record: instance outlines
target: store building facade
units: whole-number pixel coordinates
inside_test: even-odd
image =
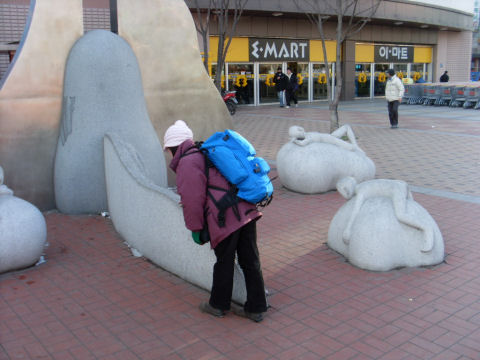
[[[326,100],[327,96],[327,70],[330,75],[332,86],[336,83],[335,74],[336,45],[335,41],[326,41],[327,58],[329,64],[327,69],[324,61],[322,40],[274,38],[245,38],[237,37],[232,40],[227,56],[222,78],[222,83],[225,90],[239,90],[239,99],[245,103],[258,105],[277,101],[276,92],[271,80],[278,67],[285,72],[288,67],[298,75],[300,85],[298,95],[300,101]],[[432,59],[433,47],[422,45],[402,45],[365,43],[355,42],[354,47],[355,56],[354,63],[354,97],[368,97],[383,96],[386,78],[385,71],[390,68],[394,68],[400,78],[411,78],[414,82],[422,78],[428,81],[432,81]],[[212,76],[216,73],[216,51],[211,51],[209,56],[210,62],[210,72]],[[210,49],[217,49],[218,37],[213,35],[210,39]]]
[[[341,51],[343,81],[342,100],[384,96],[385,71],[392,67],[400,77],[435,83],[444,71],[448,69],[451,81],[469,81],[473,14],[451,7],[445,7],[419,2],[396,0],[384,0],[374,16],[361,31],[353,35],[342,44]],[[277,101],[274,88],[269,80],[279,66],[285,72],[288,66],[300,76],[301,85],[298,94],[299,101],[311,101],[327,99],[326,71],[330,72],[332,85],[335,81],[336,35],[336,21],[326,21],[325,30],[328,70],[325,65],[321,38],[318,31],[298,9],[293,2],[269,0],[249,0],[227,54],[222,80],[225,90],[236,90],[240,92],[239,97],[243,102],[258,105]],[[215,22],[210,26],[209,49],[209,69],[212,76],[216,73],[216,51],[218,44]],[[195,21],[200,21],[193,1],[187,0]],[[206,5],[206,1],[199,0],[200,7]]]
[[[343,82],[342,99],[371,98],[384,95],[385,69],[394,68],[400,76],[416,80],[421,77],[426,81],[437,81],[444,71],[448,70],[451,81],[468,81],[470,77],[473,19],[473,14],[451,1],[439,0],[433,1],[383,0],[374,16],[363,29],[344,42],[341,48]],[[336,21],[325,22],[325,31],[328,66],[324,63],[322,43],[317,28],[308,21],[304,13],[300,12],[294,1],[286,0],[249,0],[229,49],[223,71],[225,89],[238,89],[240,98],[246,103],[259,105],[276,101],[275,91],[269,80],[279,66],[285,71],[289,66],[300,75],[301,83],[298,95],[300,101],[312,101],[326,99],[326,72],[330,72],[332,85],[335,81],[336,33]],[[28,11],[30,0],[0,0],[0,76],[4,73],[21,36]],[[83,0],[85,31],[98,28],[110,29],[110,4],[115,0]],[[212,75],[216,72],[216,52],[218,41],[215,20],[209,28],[209,70]],[[191,10],[194,21],[199,21],[194,0],[184,0]],[[204,10],[209,0],[197,0]],[[325,0],[325,16],[329,16],[327,3],[337,0]],[[204,53],[203,42],[199,37],[200,52]],[[371,3],[360,0],[360,3]]]

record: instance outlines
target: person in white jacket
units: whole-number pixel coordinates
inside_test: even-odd
[[[392,69],[388,69],[387,74],[388,78],[386,83],[385,92],[386,99],[388,103],[388,109],[391,128],[394,129],[398,128],[398,107],[401,102],[404,92],[404,87],[402,81],[395,75],[395,71]]]

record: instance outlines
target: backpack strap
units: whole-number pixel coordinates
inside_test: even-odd
[[[224,227],[226,219],[226,209],[231,208],[236,218],[240,221],[241,218],[238,206],[239,199],[236,194],[237,190],[234,185],[230,185],[230,189],[224,189],[216,186],[208,185],[207,188],[207,193],[219,211],[217,219],[219,227]],[[226,193],[217,201],[209,190],[210,189],[223,191]]]
[[[208,157],[206,153],[200,149],[202,142],[197,142],[189,148],[182,154],[180,158],[200,152],[204,155],[205,163],[205,174],[207,181],[207,194],[215,205],[219,211],[218,215],[217,220],[219,227],[224,227],[226,219],[226,213],[227,209],[231,207],[234,214],[239,222],[241,218],[238,206],[239,199],[236,194],[237,194],[238,190],[236,186],[228,182],[230,188],[226,189],[209,184],[209,169],[215,166]],[[209,189],[221,191],[226,193],[217,201]],[[189,151],[194,149],[196,151]]]

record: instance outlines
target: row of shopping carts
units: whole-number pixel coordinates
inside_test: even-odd
[[[474,82],[469,83],[433,83],[413,84],[405,85],[405,92],[402,103],[411,104],[416,104],[442,106],[458,107],[480,109],[480,83]]]

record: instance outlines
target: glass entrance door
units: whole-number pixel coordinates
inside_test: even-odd
[[[355,64],[355,97],[370,97],[371,79],[371,64]]]
[[[422,63],[412,63],[411,65],[410,72],[410,76],[413,80],[415,82],[419,81],[422,82],[421,78],[422,79],[424,80],[422,81],[426,81],[426,77],[424,73],[424,64]]]
[[[298,90],[296,94],[298,100],[308,100],[308,90],[309,74],[308,63],[287,62],[288,69],[289,67],[295,75],[296,73],[299,82],[299,86]]]
[[[301,80],[302,83],[299,85],[299,89],[297,93],[297,97],[299,101],[304,100],[308,100],[309,69],[308,63],[298,63],[297,66],[297,74]]]
[[[228,63],[228,90],[237,90],[236,98],[240,104],[249,104],[253,103],[254,93],[254,88],[253,84],[254,80],[254,64],[237,63],[237,64],[232,63]]]
[[[407,64],[403,63],[400,64],[396,63],[398,64],[393,64],[393,68],[398,78],[399,76],[400,80],[402,80],[408,77],[408,68]]]
[[[379,63],[374,65],[374,96],[384,96],[385,94],[385,83],[387,78],[386,73],[386,71],[390,68],[390,64],[388,63]]]
[[[282,63],[271,63],[267,64],[261,63],[263,64],[258,64],[259,66],[258,78],[259,82],[259,103],[273,103],[278,102],[277,91],[276,93],[275,87],[272,81],[273,77],[276,72],[278,67],[282,68]]]
[[[313,100],[322,100],[327,99],[327,77],[325,65],[317,63],[312,65],[312,70],[313,92]],[[330,64],[328,70],[332,75],[331,69],[331,65]]]

